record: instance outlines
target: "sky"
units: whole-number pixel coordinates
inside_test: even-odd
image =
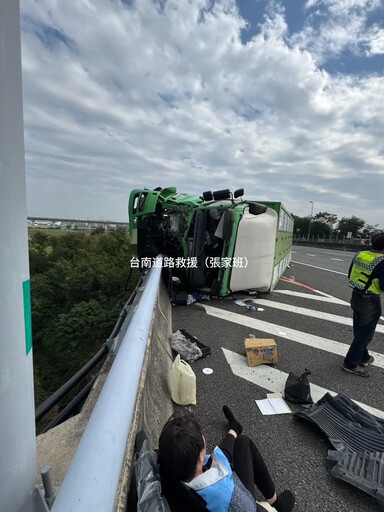
[[[200,195],[207,190],[244,188],[246,199],[282,202],[291,213],[302,217],[324,211],[342,217],[356,216],[373,225],[384,226],[384,0],[20,0],[28,216],[105,219],[126,222],[129,193],[133,189],[175,186],[178,192]]]

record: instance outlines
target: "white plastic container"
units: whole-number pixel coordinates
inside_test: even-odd
[[[180,405],[196,404],[196,377],[190,365],[180,358],[179,353],[175,359],[172,366],[170,379],[171,397],[174,402]]]
[[[230,286],[232,291],[251,289],[262,291],[266,291],[271,287],[274,264],[274,259],[278,216],[276,212],[268,207],[265,213],[257,215],[251,215],[246,207],[244,214],[239,223],[234,254],[234,261],[244,258],[245,266],[232,268]]]

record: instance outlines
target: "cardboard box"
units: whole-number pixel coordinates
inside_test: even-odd
[[[277,363],[277,345],[273,339],[268,339],[246,338],[245,341],[245,348],[248,362],[248,366],[253,367],[262,364],[270,364]]]

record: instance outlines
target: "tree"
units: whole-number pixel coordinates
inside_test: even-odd
[[[306,237],[309,232],[311,237],[328,238],[331,236],[334,226],[337,222],[337,215],[324,212],[318,212],[311,220],[311,216],[305,217],[300,217],[293,215],[294,219],[294,232],[295,236]]]
[[[374,225],[366,224],[361,232],[363,238],[369,239],[371,236],[373,232],[377,230],[379,225],[377,224]]]
[[[338,219],[337,215],[326,212],[319,212],[313,217],[314,221],[320,222],[328,227],[328,229],[332,231],[337,223]]]
[[[338,232],[336,239],[346,237],[348,233],[351,233],[351,237],[369,239],[372,233],[378,228],[378,224],[374,225],[367,224],[364,219],[359,218],[355,216],[349,217],[343,217],[339,221],[337,215],[326,212],[319,212],[313,216],[312,221],[310,216],[304,217],[299,217],[292,214],[294,221],[294,236],[306,238],[309,231],[311,237],[328,239],[332,237],[332,233]]]
[[[129,235],[124,229],[108,232],[98,232],[93,236],[82,233],[65,232],[59,237],[54,237],[44,233],[37,233],[32,236],[30,242],[31,293],[34,357],[35,395],[37,404],[44,400],[89,360],[111,333],[119,313],[137,284],[139,277],[139,270],[130,268],[131,250]]]
[[[340,230],[340,236],[346,237],[349,232],[353,238],[358,238],[363,231],[366,224],[365,220],[362,219],[355,216],[350,217],[344,217],[339,221],[338,226],[338,230]]]
[[[103,234],[105,232],[105,228],[103,226],[99,226],[93,230],[91,234],[92,235],[96,235]]]
[[[42,272],[47,269],[49,259],[49,255],[51,251],[51,238],[48,234],[43,232],[37,231],[31,237],[29,241],[29,254],[30,274],[37,274]]]
[[[309,228],[310,221],[310,217],[300,217],[293,214],[292,214],[294,221],[294,236],[299,237],[307,236],[307,235]]]
[[[318,212],[313,218],[313,228],[312,230],[314,235],[318,234],[317,235],[322,238],[331,238],[334,227],[337,223],[338,220],[337,215],[326,212]]]

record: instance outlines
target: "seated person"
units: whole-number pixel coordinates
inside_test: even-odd
[[[172,512],[206,511],[215,512],[256,512],[264,509],[255,502],[255,483],[269,504],[279,512],[290,512],[296,503],[293,494],[288,489],[276,496],[275,487],[262,456],[251,439],[242,434],[242,425],[238,422],[229,408],[224,406],[223,411],[229,423],[228,434],[210,456],[206,456],[206,443],[199,424],[192,414],[174,415],[165,424],[159,439],[159,461],[162,491],[169,504]]]

